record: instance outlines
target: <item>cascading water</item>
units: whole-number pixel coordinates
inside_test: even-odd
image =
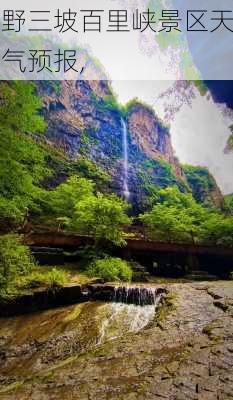
[[[101,324],[98,344],[102,343],[108,340],[112,340],[123,335],[128,332],[136,333],[148,326],[153,320],[158,306],[164,293],[164,289],[161,289],[131,286],[127,287],[123,286],[116,286],[112,300],[113,302],[103,306],[104,317]]]
[[[127,129],[126,124],[123,118],[121,119],[122,133],[122,139],[123,159],[123,169],[124,167],[123,174],[123,194],[126,200],[128,200],[130,196],[130,194],[128,184],[128,146],[127,133]]]
[[[164,290],[160,288],[156,288],[132,286],[116,286],[114,292],[114,294],[113,301],[119,303],[117,302],[128,304],[132,304],[141,306],[150,305],[156,305],[160,301],[161,297],[164,292]]]

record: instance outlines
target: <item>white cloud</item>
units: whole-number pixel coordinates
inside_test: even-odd
[[[177,114],[171,126],[171,132],[172,142],[176,152],[181,162],[196,165],[207,166],[216,179],[220,187],[224,193],[233,193],[233,180],[232,176],[233,168],[233,154],[225,154],[224,150],[228,138],[230,134],[229,128],[230,122],[228,118],[223,115],[221,108],[213,102],[212,98],[203,97],[199,95],[192,103],[192,108],[185,105],[182,108]]]
[[[229,125],[233,122],[223,112],[221,107],[214,103],[210,95],[202,96],[195,90],[195,97],[191,99],[191,105],[186,104],[185,100],[180,109],[175,115],[174,120],[170,122],[171,127],[170,129],[173,146],[176,154],[182,163],[188,163],[194,165],[206,166],[214,176],[223,193],[233,193],[233,181],[232,177],[233,165],[233,154],[225,154],[224,150],[228,138],[230,134]],[[174,90],[170,97],[161,97],[159,96],[175,83],[174,82],[164,81],[152,81],[148,82],[142,81],[113,81],[113,87],[117,94],[120,102],[124,103],[134,97],[138,98],[154,107],[155,111],[160,117],[164,117],[165,109],[168,104],[175,104],[180,98],[177,101],[177,94]],[[184,89],[182,88],[184,99],[186,94]]]

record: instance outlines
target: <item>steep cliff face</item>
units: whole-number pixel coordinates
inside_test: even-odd
[[[46,137],[54,145],[62,148],[74,159],[81,154],[92,160],[109,173],[112,179],[111,188],[119,193],[123,193],[126,166],[124,158],[123,127],[124,123],[127,130],[127,174],[128,186],[131,196],[131,200],[135,203],[141,203],[145,185],[156,184],[163,187],[176,183],[182,190],[186,186],[180,165],[174,156],[168,131],[157,118],[153,110],[139,103],[132,105],[123,113],[113,96],[107,81],[64,81],[56,84],[38,82],[38,91],[43,100],[43,113],[48,125]]]
[[[190,166],[186,164],[183,168],[186,177],[189,185],[193,193],[194,198],[199,202],[208,204],[213,205],[222,209],[224,201],[223,196],[214,178],[211,174],[207,168]]]
[[[181,166],[174,155],[168,128],[163,125],[151,108],[136,101],[131,102],[124,110],[117,104],[108,81],[90,81],[37,82],[38,92],[42,98],[44,106],[42,111],[48,124],[46,136],[52,145],[64,149],[69,156],[74,159],[82,155],[92,160],[111,175],[111,189],[124,196],[124,188],[126,178],[131,201],[139,210],[143,208],[143,199],[151,183],[164,188],[175,184],[183,191],[187,189],[188,185]]]
[[[139,103],[135,103],[129,110],[127,118],[129,133],[133,136],[134,140],[145,154],[152,159],[160,159],[170,164],[178,177],[183,177],[183,173],[179,162],[175,156],[172,146],[169,131],[158,118],[155,114],[153,110],[146,106]]]

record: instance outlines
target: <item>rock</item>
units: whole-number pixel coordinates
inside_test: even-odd
[[[37,90],[44,104],[43,113],[48,126],[46,137],[47,143],[62,149],[73,159],[83,155],[93,161],[109,174],[111,178],[110,189],[121,195],[123,191],[124,164],[123,159],[123,149],[122,114],[115,104],[111,104],[111,90],[107,81],[64,81],[59,84],[59,91],[52,90],[48,83],[49,91],[43,82],[37,82]],[[140,211],[143,207],[144,197],[142,186],[148,182],[147,176],[150,175],[150,183],[163,187],[170,186],[176,184],[184,191],[187,185],[182,168],[174,154],[168,129],[162,123],[150,107],[137,102],[131,105],[124,117],[128,134],[128,183],[130,194],[130,200],[134,206],[134,210]],[[57,175],[48,185],[53,187],[65,179],[66,169],[57,164]]]
[[[223,208],[224,199],[215,179],[211,174],[207,168],[201,167],[187,166],[187,165],[183,167],[184,173],[191,188],[194,197],[198,202],[203,203],[208,203],[218,208]]]
[[[233,282],[214,282],[200,287],[200,283],[166,284],[172,305],[162,317],[163,331],[154,323],[136,333],[124,333],[112,340],[97,344],[99,318],[102,314],[101,302],[87,303],[10,319],[1,319],[0,337],[4,338],[4,347],[6,354],[0,365],[0,386],[0,400],[15,400],[24,398],[50,400],[63,400],[67,398],[82,399],[136,399],[203,400],[216,399],[229,400],[233,395],[233,321],[230,313],[233,303]],[[213,304],[215,300],[208,292],[218,294],[228,306],[228,310],[224,312]],[[98,284],[94,289],[99,290]]]

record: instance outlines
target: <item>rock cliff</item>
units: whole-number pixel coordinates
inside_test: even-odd
[[[189,185],[192,191],[194,197],[198,202],[216,206],[218,208],[223,208],[224,199],[222,194],[213,176],[212,176],[207,168],[190,166],[188,165],[183,166],[183,170],[187,179]]]
[[[176,184],[183,191],[188,189],[188,183],[182,168],[174,153],[168,128],[160,121],[152,108],[137,101],[132,101],[124,108],[117,103],[108,81],[94,81],[37,82],[38,93],[43,98],[43,113],[48,125],[46,136],[52,145],[63,149],[74,160],[81,155],[88,158],[108,172],[111,177],[111,189],[123,195],[126,178],[131,201],[139,210],[143,208],[143,199],[149,185],[157,185],[161,188]],[[124,129],[126,129],[126,137],[123,138]],[[126,156],[126,144],[127,146],[127,161]]]

